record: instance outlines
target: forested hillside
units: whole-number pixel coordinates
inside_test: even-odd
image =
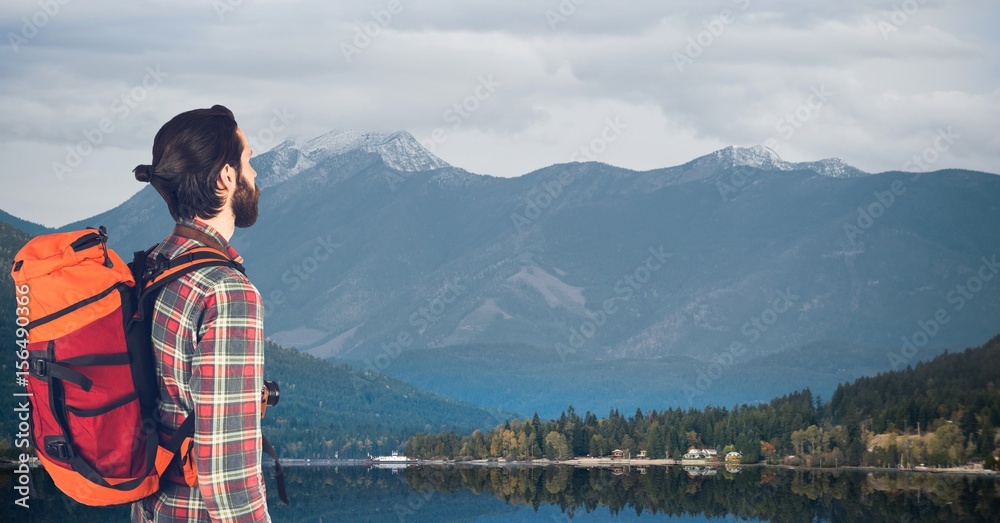
[[[996,430],[1000,425],[1000,336],[996,336],[981,347],[943,355],[900,371],[859,379],[852,383],[840,386],[834,394],[830,404],[831,415],[840,425],[860,427],[871,440],[880,461],[907,465],[962,461],[963,457],[978,457],[984,459],[988,468],[995,463]],[[927,437],[931,430],[936,437]],[[884,433],[885,437],[874,437]]]
[[[16,431],[16,420],[13,414],[15,406],[13,394],[15,385],[14,364],[16,360],[15,331],[15,294],[13,280],[10,275],[11,263],[15,254],[32,237],[23,231],[7,223],[0,221],[0,294],[0,372],[0,408],[4,414],[0,415],[0,448],[5,447],[4,438],[10,444]]]
[[[50,232],[54,230],[40,224],[22,219],[12,215],[0,209],[0,222],[14,227],[19,231],[26,233],[30,236],[33,236]]]
[[[723,408],[655,410],[626,417],[614,409],[602,420],[589,411],[580,417],[572,407],[555,420],[527,419],[508,422],[487,433],[417,435],[406,444],[409,455],[463,459],[502,458],[518,461],[545,458],[562,460],[582,456],[607,456],[615,449],[626,449],[634,455],[644,449],[651,458],[679,457],[690,447],[708,447],[724,452],[739,450],[745,463],[786,461],[815,466],[859,465],[882,466],[961,466],[973,459],[982,459],[987,469],[996,466],[997,430],[1000,423],[1000,335],[980,347],[953,354],[944,354],[927,363],[839,386],[830,402],[814,397],[808,389],[772,400],[766,405]]]
[[[267,409],[262,429],[282,455],[288,457],[332,457],[338,452],[340,457],[364,457],[368,454],[387,453],[400,447],[410,436],[419,431],[457,431],[468,432],[478,428],[485,429],[516,415],[509,412],[485,410],[474,405],[426,392],[408,384],[374,373],[356,371],[343,364],[334,364],[294,350],[280,347],[268,340],[265,355],[265,378],[279,382],[281,393],[279,405]]]

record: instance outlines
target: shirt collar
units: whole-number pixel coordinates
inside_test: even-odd
[[[192,219],[180,218],[177,223],[200,231],[208,235],[214,239],[224,248],[231,259],[238,263],[242,263],[243,260],[241,256],[222,234],[204,222],[196,218]]]

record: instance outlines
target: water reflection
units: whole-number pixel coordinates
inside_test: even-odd
[[[1000,482],[992,479],[957,476],[903,474],[890,472],[828,471],[795,470],[748,467],[713,468],[709,467],[648,467],[643,469],[581,469],[568,467],[442,468],[416,467],[405,472],[406,481],[418,492],[440,491],[453,492],[468,489],[475,493],[487,493],[512,505],[536,508],[545,505],[556,505],[571,518],[579,512],[589,513],[603,509],[614,515],[629,512],[637,515],[700,516],[711,518],[735,517],[780,522],[824,521],[909,522],[934,521],[1000,521]]]
[[[292,507],[281,506],[276,499],[268,499],[274,522],[360,521],[387,522],[560,521],[602,521],[613,517],[620,521],[730,521],[753,520],[783,522],[822,521],[908,522],[953,521],[1000,521],[1000,480],[984,478],[887,472],[786,470],[755,467],[708,468],[702,467],[628,467],[589,469],[566,467],[443,467],[414,466],[385,468],[304,466],[285,468]],[[12,474],[0,473],[0,521],[75,521],[88,522],[127,521],[127,509],[83,507],[60,495],[45,476],[35,477],[39,496],[27,510],[12,505]]]

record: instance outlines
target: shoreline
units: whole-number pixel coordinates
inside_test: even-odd
[[[468,466],[494,468],[523,467],[572,466],[578,468],[635,468],[655,466],[669,467],[674,466],[712,468],[725,469],[727,464],[719,461],[694,460],[651,459],[576,458],[562,461],[543,459],[527,461],[502,461],[482,459],[470,460],[415,459],[408,462],[380,463],[365,459],[282,459],[282,466],[366,466],[387,468],[401,468],[407,466]],[[755,463],[753,464],[730,464],[734,467],[754,467],[793,470],[805,470],[821,472],[849,471],[917,474],[922,475],[933,475],[944,474],[956,476],[970,476],[1000,479],[1000,475],[996,471],[957,468],[939,469],[934,468],[908,469],[856,466],[816,467],[796,466],[777,464]]]

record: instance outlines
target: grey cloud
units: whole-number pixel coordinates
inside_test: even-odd
[[[219,19],[210,2],[71,2],[16,53],[8,46],[0,63],[0,141],[6,161],[40,179],[51,180],[51,165],[106,117],[115,125],[80,168],[77,180],[115,180],[104,171],[123,171],[148,159],[152,138],[159,126],[179,111],[221,103],[231,107],[252,137],[277,108],[298,115],[274,140],[291,135],[308,138],[335,128],[408,129],[421,139],[439,126],[447,129],[452,142],[493,160],[475,171],[510,175],[564,160],[577,144],[573,127],[595,125],[617,111],[625,111],[657,143],[678,140],[704,148],[722,144],[756,144],[774,136],[780,119],[806,102],[813,86],[825,85],[836,94],[781,149],[795,161],[838,155],[866,170],[895,169],[940,126],[961,127],[965,137],[941,164],[995,171],[1000,158],[994,123],[1000,115],[998,83],[1000,39],[991,24],[1000,9],[995,2],[928,0],[885,40],[878,25],[890,20],[898,0],[826,2],[751,0],[745,12],[743,0],[650,2],[589,0],[552,28],[545,11],[558,12],[560,0],[491,2],[400,0],[404,9],[348,62],[341,44],[353,44],[356,34],[388,0],[331,2],[246,0]],[[736,12],[736,20],[681,74],[672,59],[724,8]],[[444,113],[471,94],[480,75],[492,75],[503,85],[455,129]],[[632,152],[615,158],[626,167],[689,159],[708,150],[684,150],[684,157],[628,147],[640,138],[626,135],[619,146]],[[117,103],[143,81],[147,67],[158,67],[170,75],[124,116]],[[38,10],[35,3],[6,3],[0,7],[2,33],[21,32],[22,19]],[[57,214],[69,220],[100,209],[76,209],[69,199],[33,217],[51,223]],[[509,151],[533,137],[544,137],[544,142],[517,158],[489,150]],[[0,179],[22,191],[40,190],[6,172]],[[22,194],[0,196],[0,208],[11,211]]]

